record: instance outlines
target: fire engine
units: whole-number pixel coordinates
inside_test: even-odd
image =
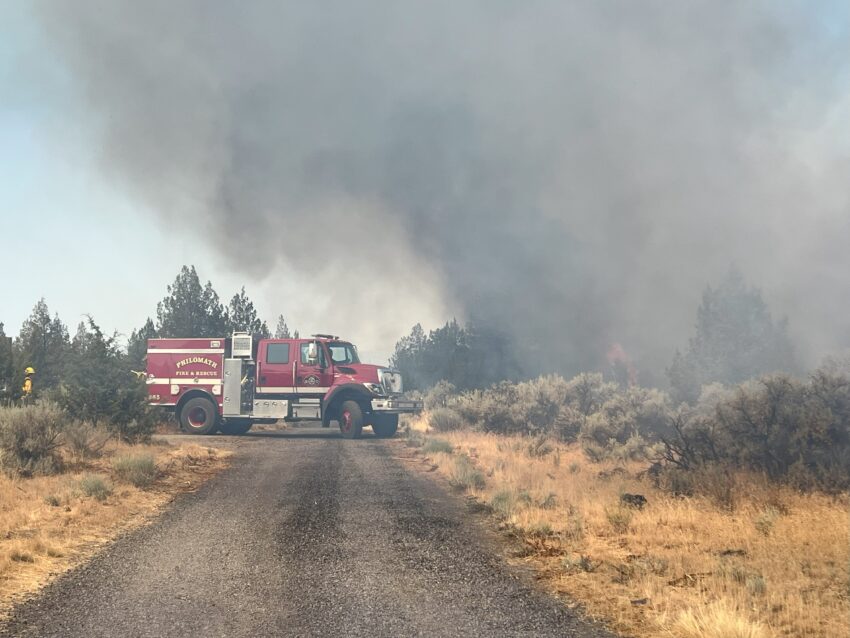
[[[422,402],[404,398],[401,374],[391,368],[361,363],[356,346],[333,335],[317,334],[310,338],[270,339],[258,338],[246,333],[234,333],[230,338],[161,338],[148,340],[146,378],[150,403],[175,412],[182,431],[197,434],[211,434],[217,431],[233,435],[247,433],[254,423],[262,422],[315,420],[327,427],[336,420],[344,438],[359,438],[365,425],[371,426],[375,435],[384,439],[397,433],[399,414],[421,412]]]

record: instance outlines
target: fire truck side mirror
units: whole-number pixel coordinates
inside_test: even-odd
[[[310,361],[315,361],[318,357],[318,350],[316,342],[309,342],[307,350],[307,356]]]

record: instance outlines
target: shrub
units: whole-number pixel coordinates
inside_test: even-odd
[[[491,497],[490,504],[493,510],[505,517],[509,517],[514,511],[516,504],[516,500],[514,492],[511,490],[500,490]]]
[[[133,443],[149,439],[156,424],[154,413],[148,405],[147,388],[144,380],[131,373],[129,360],[122,354],[116,335],[106,336],[97,324],[89,317],[86,323],[82,324],[66,360],[59,399],[62,406],[73,418],[90,422],[96,425],[104,424],[122,440]]]
[[[130,483],[136,487],[141,488],[149,487],[156,479],[158,475],[158,470],[153,456],[149,454],[142,454],[144,455],[124,456],[118,458],[113,461],[113,468],[120,479]]]
[[[60,443],[59,439],[65,416],[57,406],[48,402],[20,408],[0,408],[0,465],[8,473],[30,476],[37,474],[51,474],[60,471],[62,467],[62,461],[58,450]]]
[[[553,509],[557,506],[557,498],[556,494],[549,492],[539,503],[539,508],[548,510]]]
[[[428,418],[429,426],[438,431],[445,432],[453,431],[459,429],[463,424],[463,420],[459,414],[454,410],[450,408],[437,408],[429,413]]]
[[[766,582],[763,576],[759,574],[751,574],[746,581],[746,587],[750,594],[754,596],[763,595],[767,589]]]
[[[562,566],[567,572],[580,571],[591,573],[595,571],[599,565],[598,563],[594,563],[591,557],[582,554],[577,558],[570,556],[567,557],[562,560]]]
[[[623,507],[617,507],[616,509],[605,509],[606,517],[614,532],[621,534],[626,533],[629,529],[632,517],[632,512],[630,509]]]
[[[456,394],[456,387],[451,383],[444,380],[440,380],[425,394],[424,401],[424,408],[429,411],[448,407],[448,402],[451,396]]]
[[[461,456],[456,459],[454,467],[450,473],[449,482],[452,487],[463,490],[472,489],[483,489],[487,483],[484,474],[473,465],[467,456]]]
[[[35,558],[32,553],[24,550],[14,549],[9,553],[9,557],[11,561],[18,562],[33,563],[35,562]]]
[[[149,411],[143,411],[135,418],[127,420],[110,421],[109,427],[117,436],[121,440],[129,444],[149,443],[155,430],[157,423],[157,419],[153,413]]]
[[[717,506],[730,511],[734,510],[736,497],[736,487],[734,475],[730,472],[728,467],[716,463],[712,463],[685,470],[681,468],[666,466],[658,476],[658,486],[678,496],[691,496],[698,494],[706,496],[714,502]]]
[[[663,456],[667,463],[687,471],[710,465],[741,468],[765,474],[773,481],[789,483],[801,489],[819,488],[837,492],[850,488],[850,379],[823,368],[805,382],[782,375],[769,376],[742,384],[735,390],[717,395],[711,410],[704,406],[680,410],[671,417],[669,433],[663,437]]]
[[[779,517],[779,513],[776,509],[769,507],[761,512],[754,522],[754,524],[758,532],[765,536],[769,536],[773,529],[775,523]]]
[[[423,452],[427,454],[441,453],[452,454],[454,450],[454,448],[451,443],[442,439],[427,439],[423,447]]]
[[[109,433],[86,422],[75,421],[67,425],[62,434],[62,442],[77,459],[89,459],[99,457],[110,437]]]
[[[541,538],[546,538],[552,536],[553,530],[549,523],[542,521],[538,521],[527,527],[526,532],[531,536]]]
[[[586,420],[586,415],[582,414],[579,410],[570,405],[562,405],[557,415],[554,420],[552,429],[553,435],[562,441],[568,443],[576,441]]]
[[[607,459],[623,462],[630,460],[644,460],[655,455],[654,444],[658,441],[657,437],[667,433],[669,428],[671,410],[668,397],[660,391],[634,387],[630,387],[626,390],[609,396],[608,400],[596,411],[585,418],[581,433],[583,448],[590,459],[595,462]]]
[[[544,457],[549,454],[555,449],[551,442],[544,433],[533,438],[529,443],[527,447],[527,452],[530,457],[535,458],[539,458]]]
[[[564,533],[564,537],[568,540],[575,542],[580,541],[584,536],[584,522],[581,514],[574,506],[570,505],[567,514],[567,519]]]
[[[99,501],[104,501],[113,492],[112,485],[99,476],[94,474],[86,474],[79,480],[79,487],[83,494],[87,496],[92,497]]]
[[[405,442],[406,446],[415,448],[422,447],[426,440],[424,433],[414,430],[409,429],[406,431]]]

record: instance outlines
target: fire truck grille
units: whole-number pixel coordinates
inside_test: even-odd
[[[398,372],[387,370],[383,370],[381,376],[381,383],[384,389],[387,394],[400,394],[402,391],[402,378],[400,373]]]

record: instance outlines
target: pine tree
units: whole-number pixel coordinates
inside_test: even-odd
[[[231,300],[227,310],[228,332],[231,333],[237,331],[246,332],[268,338],[270,334],[267,324],[259,319],[258,315],[253,303],[248,297],[243,286],[238,294],[234,295]]]
[[[48,307],[43,297],[36,304],[31,315],[23,324],[18,338],[15,343],[16,359],[15,365],[19,368],[14,371],[15,382],[23,380],[23,368],[32,366],[36,371],[36,389],[51,388],[58,386],[67,353],[71,345],[67,329],[57,315],[51,319]]]
[[[740,272],[733,269],[717,288],[706,287],[697,314],[696,330],[685,353],[677,352],[671,365],[667,371],[675,398],[682,401],[694,402],[698,399],[702,386],[712,382],[735,384],[763,374],[782,371],[794,372],[797,368],[792,345],[788,336],[786,319],[774,323],[769,310],[758,289],[747,286]]]
[[[197,336],[203,337],[224,335],[228,333],[228,321],[227,312],[217,293],[213,288],[211,282],[208,281],[205,285],[202,297],[202,301],[205,312],[202,330]]]
[[[4,324],[0,321],[0,405],[11,399],[14,393],[14,378],[15,380],[12,342],[12,338],[5,334]]]
[[[147,318],[145,324],[140,328],[132,332],[128,340],[127,354],[129,363],[132,369],[141,371],[145,369],[145,359],[147,351],[147,340],[159,337],[158,333],[154,324],[151,318]]]
[[[278,318],[274,336],[277,339],[287,339],[292,338],[287,324],[283,315],[281,314]]]
[[[167,287],[168,294],[157,306],[157,320],[156,331],[160,337],[211,337],[224,336],[227,332],[227,319],[226,312],[210,282],[202,287],[194,266],[183,266],[173,284]]]
[[[147,392],[144,380],[139,379],[129,370],[129,361],[120,350],[115,335],[108,338],[90,316],[86,322],[80,324],[67,357],[59,400],[65,410],[73,417],[110,428],[122,439],[131,441],[148,438],[153,428],[153,417],[147,405]]]
[[[500,381],[517,379],[521,373],[514,355],[514,349],[508,337],[501,332],[481,322],[470,322],[464,327],[453,319],[441,327],[431,331],[427,336],[420,324],[415,325],[410,334],[399,341],[389,362],[401,371],[406,388],[422,390],[433,386],[440,381],[444,381],[459,389],[466,389],[487,387]]]
[[[428,386],[423,379],[422,358],[427,342],[427,337],[421,325],[417,323],[412,329],[410,335],[401,338],[397,343],[393,354],[390,359],[390,364],[401,372],[406,389],[423,389]]]

